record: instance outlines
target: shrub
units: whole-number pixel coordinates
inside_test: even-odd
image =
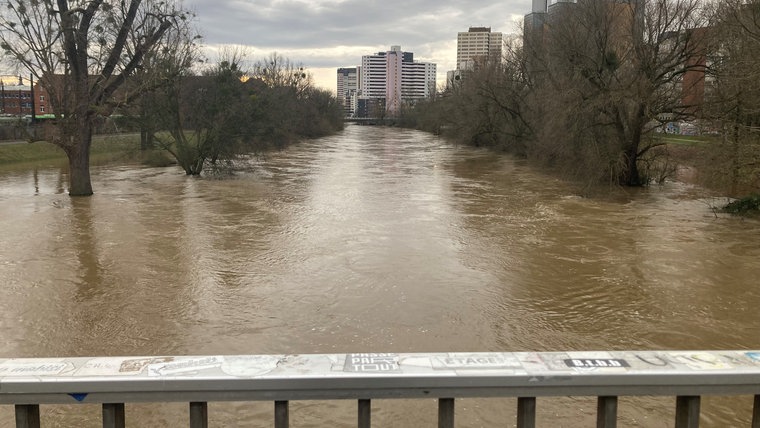
[[[722,211],[733,214],[739,214],[760,213],[760,194],[753,194],[740,199],[738,199],[729,203],[722,208]]]

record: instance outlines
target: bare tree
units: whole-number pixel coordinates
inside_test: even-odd
[[[254,81],[243,82],[246,71],[242,66],[243,56],[242,51],[225,49],[216,65],[204,71],[203,75],[182,75],[154,94],[153,103],[157,127],[153,131],[157,147],[169,153],[185,171],[187,175],[199,175],[208,167],[216,166],[219,161],[232,162],[238,154],[256,151],[255,140],[259,118],[253,102],[256,85]]]
[[[190,16],[177,1],[153,0],[107,1],[103,0],[9,0],[4,2],[0,16],[0,46],[4,52],[30,72],[48,90],[56,119],[55,133],[48,136],[52,143],[62,148],[68,157],[70,172],[69,194],[73,196],[87,196],[92,194],[89,164],[89,157],[94,125],[98,117],[107,116],[117,107],[134,99],[147,88],[143,84],[126,85],[126,83],[163,40]]]
[[[168,32],[166,36],[145,59],[142,66],[137,69],[134,77],[128,84],[144,86],[145,90],[140,92],[139,99],[119,110],[128,115],[139,126],[141,139],[141,150],[149,150],[155,148],[155,136],[165,122],[167,94],[175,92],[180,85],[182,79],[192,75],[196,65],[203,62],[203,58],[197,42],[200,38],[195,32],[189,21],[179,21],[176,31]]]
[[[254,66],[252,77],[260,80],[270,88],[287,88],[295,91],[296,94],[300,94],[307,88],[313,86],[312,76],[305,71],[303,66],[294,64],[287,58],[275,53],[270,54],[268,58],[257,62]]]
[[[527,155],[527,145],[533,137],[533,125],[531,117],[533,113],[532,95],[522,48],[516,39],[505,40],[503,58],[486,58],[478,63],[472,70],[459,70],[458,79],[453,80],[442,96],[419,103],[413,108],[404,111],[404,122],[433,132],[446,135],[456,140],[479,146],[484,146],[508,151],[521,156]]]
[[[739,196],[760,188],[760,1],[726,0],[718,4],[713,25],[714,33],[709,72],[709,84],[706,109],[706,116],[723,138],[712,147],[710,162],[702,167],[709,177],[710,184],[722,186],[733,196]]]
[[[281,148],[298,139],[302,135],[300,124],[303,124],[302,108],[307,100],[306,96],[313,88],[312,76],[300,65],[296,65],[288,59],[276,53],[272,53],[266,59],[255,62],[251,79],[260,82],[265,86],[266,90],[260,92],[257,100],[261,108],[266,114],[266,120],[261,130],[262,138],[266,139],[277,147]]]
[[[707,23],[703,0],[658,0],[621,2],[606,0],[580,0],[575,4],[564,5],[566,9],[550,17],[546,49],[540,52],[545,56],[531,63],[543,63],[542,100],[553,105],[547,114],[555,120],[545,120],[544,139],[556,139],[564,135],[556,147],[561,148],[553,158],[563,157],[576,165],[587,163],[583,170],[591,170],[620,184],[632,186],[647,184],[646,173],[639,170],[639,163],[659,142],[645,137],[663,122],[694,116],[697,111],[685,95],[690,89],[684,78],[688,73],[704,73],[708,32],[703,28]]]
[[[245,51],[237,48],[227,48],[222,51],[218,63],[199,76],[183,76],[155,94],[154,105],[159,126],[156,135],[157,147],[168,152],[189,175],[199,175],[209,170],[229,172],[242,165],[250,154],[255,154],[271,148],[281,148],[298,139],[325,135],[342,127],[342,110],[334,96],[310,86],[308,75],[303,69],[292,66],[289,60],[272,54],[266,62],[260,62],[250,74],[244,65]]]

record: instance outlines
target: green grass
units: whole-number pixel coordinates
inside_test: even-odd
[[[653,139],[669,144],[677,145],[698,146],[716,141],[718,137],[716,136],[689,136],[683,135],[661,134],[653,134]]]
[[[62,149],[47,142],[35,142],[32,143],[0,144],[0,164],[36,163],[43,162],[66,162],[66,156]],[[93,141],[90,154],[92,163],[100,163],[123,159],[135,158],[139,151],[139,135],[105,135],[93,137]]]

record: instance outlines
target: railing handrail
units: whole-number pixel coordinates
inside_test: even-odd
[[[38,404],[199,401],[257,401],[398,398],[497,397],[665,395],[674,396],[689,395],[760,394],[760,351],[735,350],[731,351],[614,351],[608,352],[418,353],[196,356],[0,359],[0,404]]]

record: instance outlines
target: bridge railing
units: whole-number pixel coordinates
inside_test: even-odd
[[[289,425],[289,402],[297,400],[357,400],[357,427],[369,427],[371,422],[371,399],[401,399],[438,398],[438,427],[454,427],[454,399],[478,397],[517,397],[517,427],[535,427],[537,397],[597,396],[597,427],[616,427],[619,396],[676,396],[675,427],[698,427],[701,395],[754,395],[752,428],[760,428],[760,351],[623,351],[618,352],[479,353],[394,354],[390,353],[280,355],[121,357],[23,359],[0,359],[0,404],[15,405],[16,427],[40,427],[40,404],[102,403],[103,427],[125,427],[125,403],[156,402],[189,402],[189,427],[196,428],[208,427],[208,403],[227,401],[274,401],[274,426],[280,428]]]

